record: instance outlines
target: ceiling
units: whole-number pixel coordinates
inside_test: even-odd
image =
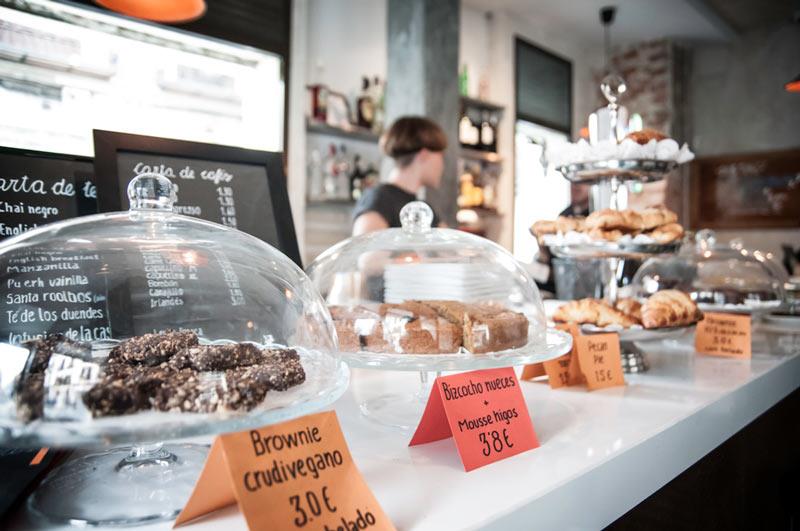
[[[791,20],[792,0],[464,0],[465,5],[482,10],[503,10],[571,33],[576,40],[591,43],[602,42],[602,29],[599,18],[599,8],[609,5],[615,5],[618,11],[612,28],[612,41],[614,45],[661,38],[669,38],[693,41],[725,41],[736,37],[738,32],[759,24],[771,22],[781,17]]]

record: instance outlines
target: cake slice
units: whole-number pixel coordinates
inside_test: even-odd
[[[499,351],[524,346],[528,339],[528,320],[524,315],[493,304],[468,304],[455,301],[424,301],[424,304],[434,309],[443,317],[452,323],[461,327],[463,346],[472,353],[483,353]]]
[[[384,325],[384,336],[392,346],[394,352],[419,354],[432,353],[456,353],[462,344],[461,328],[442,317],[432,308],[418,301],[406,301],[399,304],[382,304],[379,310]]]

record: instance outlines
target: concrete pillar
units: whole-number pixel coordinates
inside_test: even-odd
[[[459,102],[458,82],[459,50],[460,0],[388,0],[388,52],[386,106],[386,121],[387,125],[399,116],[411,114],[424,116],[437,122],[447,134],[449,147],[445,154],[445,167],[440,190],[426,190],[425,199],[434,207],[445,222],[452,227],[456,226],[458,183],[457,167]]]

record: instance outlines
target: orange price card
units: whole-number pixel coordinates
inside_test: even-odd
[[[523,380],[530,380],[537,377],[546,375],[551,388],[555,389],[560,387],[577,385],[582,384],[584,380],[574,348],[575,343],[575,339],[580,333],[576,324],[557,324],[556,328],[563,331],[569,332],[573,338],[573,348],[566,354],[556,359],[545,362],[525,366],[521,378]]]
[[[191,497],[175,522],[175,527],[237,502],[250,530],[275,529],[307,529],[337,531],[348,531],[352,529],[393,530],[393,526],[370,490],[353,461],[334,412],[323,412],[268,427],[220,436],[215,440]]]
[[[696,351],[703,354],[744,359],[750,359],[752,354],[751,331],[751,316],[738,314],[714,313],[705,313],[703,320],[698,323],[695,338],[695,347]]]
[[[516,455],[539,446],[532,422],[513,368],[504,368],[474,371],[436,378],[424,414],[408,446],[414,446],[453,437],[465,470],[469,471],[502,459]]]
[[[575,338],[575,349],[582,373],[585,378],[589,391],[610,387],[625,385],[625,381],[621,361],[619,335],[614,333],[605,333],[601,334],[581,335]]]

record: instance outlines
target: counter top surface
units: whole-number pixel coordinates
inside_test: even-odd
[[[646,345],[652,369],[641,375],[626,375],[628,385],[589,393],[582,387],[551,390],[546,383],[524,381],[522,388],[542,447],[465,474],[452,439],[413,448],[407,446],[411,433],[377,425],[359,414],[359,401],[387,390],[415,389],[418,374],[355,370],[350,388],[335,407],[354,459],[382,506],[398,529],[418,530],[530,528],[533,524],[538,529],[599,529],[614,521],[793,391],[800,383],[800,329],[791,334],[758,330],[754,333],[753,358],[745,361],[696,355],[688,339]],[[233,506],[185,529],[246,529],[244,519]],[[13,525],[17,529],[46,528],[22,512]],[[170,529],[171,521],[137,528],[143,531]]]

